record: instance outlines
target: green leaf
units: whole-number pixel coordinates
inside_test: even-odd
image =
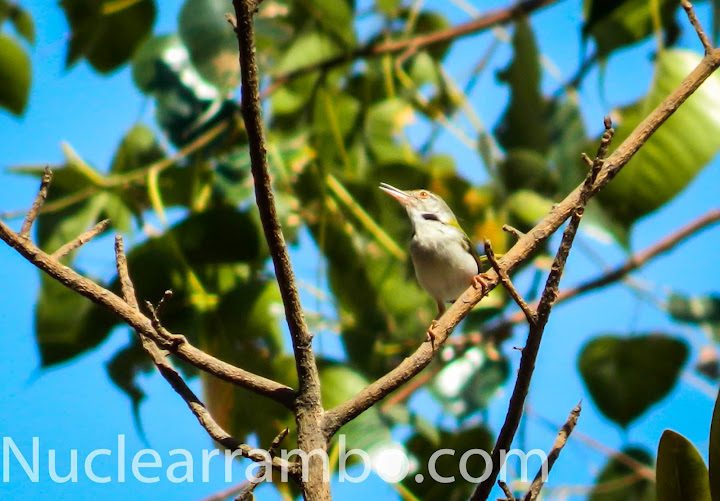
[[[32,16],[28,10],[24,9],[18,5],[13,5],[10,15],[10,19],[16,32],[27,41],[30,45],[34,45],[35,41],[35,28]]]
[[[425,436],[417,434],[412,436],[406,444],[407,449],[416,458],[419,468],[415,475],[410,475],[401,482],[408,489],[419,499],[427,501],[463,501],[469,498],[476,484],[460,474],[460,461],[464,454],[473,449],[480,449],[487,452],[492,450],[493,444],[493,438],[491,433],[483,424],[475,427],[451,431],[447,430],[441,430],[438,442],[431,441]],[[487,466],[482,456],[477,453],[473,453],[468,456],[465,470],[470,475],[477,478],[482,476]],[[450,449],[454,453],[436,456],[435,469],[436,474],[445,477],[454,477],[454,481],[447,483],[436,482],[430,475],[429,468],[430,457],[440,449]],[[417,474],[422,475],[423,481],[417,483],[416,478]]]
[[[390,429],[381,418],[379,409],[375,405],[340,429],[339,433],[345,434],[348,448],[359,448],[371,455],[378,452],[392,444]],[[364,376],[347,366],[338,364],[326,364],[320,367],[321,389],[324,408],[334,408],[354,396],[371,383]]]
[[[624,427],[641,415],[652,405],[665,397],[673,388],[688,357],[688,347],[684,340],[661,334],[645,334],[626,338],[609,335],[598,336],[590,341],[582,348],[578,361],[578,365],[581,376],[599,410],[609,419]]]
[[[549,146],[549,141],[546,116],[548,109],[547,103],[541,93],[541,76],[540,57],[531,25],[527,19],[524,18],[516,22],[512,41],[514,53],[513,59],[509,66],[498,74],[498,80],[507,83],[510,89],[510,97],[509,102],[495,130],[495,134],[499,143],[507,150],[518,148],[530,149],[544,154]]]
[[[34,330],[42,368],[65,362],[100,344],[106,338],[117,319],[110,313],[93,304],[89,300],[42,273],[39,293],[34,313]]]
[[[232,28],[225,18],[225,14],[231,10],[227,0],[186,0],[180,12],[178,22],[180,38],[189,51],[190,59],[200,75],[209,82],[221,89],[227,90],[237,86],[239,77],[238,41]]]
[[[199,346],[206,351],[232,364],[282,383],[296,385],[293,359],[283,352],[282,334],[279,325],[283,309],[279,291],[274,280],[266,279],[251,279],[245,282],[239,281],[237,286],[223,295],[216,311],[203,316],[195,329],[199,334]],[[203,373],[202,379],[206,405],[219,424],[232,435],[243,441],[253,433],[261,444],[269,444],[282,428],[291,427],[292,417],[287,410],[265,398]]]
[[[654,2],[643,0],[584,0],[583,8],[585,15],[585,21],[582,31],[584,41],[591,35],[595,41],[598,56],[603,59],[612,52],[620,48],[636,43],[654,33],[653,14],[652,10]],[[671,46],[680,31],[674,16],[679,3],[677,0],[658,0],[659,14],[662,27],[666,36],[666,44]]]
[[[137,382],[138,373],[149,373],[154,367],[149,356],[142,347],[136,335],[132,333],[132,340],[125,346],[116,352],[106,364],[106,370],[111,381],[131,399],[132,411],[136,428],[141,435],[143,435],[139,410],[142,402],[147,396]]]
[[[506,191],[511,193],[518,190],[531,190],[540,195],[552,196],[555,192],[559,181],[556,173],[543,155],[532,149],[516,148],[509,151],[498,167],[500,178]]]
[[[273,73],[279,75],[289,73],[298,69],[314,65],[338,55],[343,51],[334,37],[329,34],[320,31],[310,30],[299,34],[278,61],[273,69]]]
[[[720,295],[716,294],[712,294],[695,296],[687,296],[674,292],[668,298],[668,304],[667,309],[672,318],[679,321],[695,324],[703,324],[707,323],[714,324],[720,323]]]
[[[133,2],[92,0],[61,0],[61,4],[70,25],[71,33],[66,62],[68,68],[75,64],[79,59],[84,58],[100,73],[109,73],[127,62],[140,44],[151,32],[156,16],[156,8],[154,0],[138,0]]]
[[[675,501],[679,500],[710,501],[710,490],[708,480],[708,471],[701,456],[693,444],[680,434],[670,430],[665,430],[660,440],[658,447],[656,475],[657,495],[657,501]]]
[[[519,223],[520,230],[532,228],[537,222],[547,215],[553,205],[553,201],[533,191],[527,190],[520,190],[515,192],[506,200],[505,207],[509,212]]]
[[[127,172],[144,167],[146,167],[166,157],[164,149],[160,146],[151,129],[145,125],[141,124],[136,124],[126,133],[114,154],[110,168],[110,172],[114,174]]]
[[[18,116],[24,113],[28,100],[32,76],[31,63],[26,51],[15,40],[0,33],[0,81],[4,83],[0,87],[0,106]]]
[[[709,461],[709,484],[712,497],[712,501],[716,501],[720,500],[720,415],[720,405],[718,405],[720,398],[716,398],[716,400],[713,412],[710,431],[708,457]]]
[[[720,105],[720,75],[712,75],[650,138],[610,184],[598,196],[603,205],[614,217],[628,226],[638,219],[662,206],[685,188],[720,149],[720,115],[714,112]],[[665,50],[658,57],[652,87],[644,98],[620,111],[620,119],[612,145],[617,148],[658,103],[679,85],[682,80],[701,61],[701,56],[685,50]]]
[[[398,98],[381,101],[373,105],[368,109],[364,127],[365,137],[369,148],[376,158],[377,163],[382,164],[397,162],[405,162],[414,160],[415,154],[407,144],[401,144],[394,139],[404,127],[414,120],[414,114],[412,106],[405,100]]]
[[[594,483],[599,489],[590,495],[588,501],[655,501],[655,484],[650,480],[643,477],[638,477],[635,469],[627,465],[623,457],[615,455],[609,459],[595,479]],[[652,455],[643,448],[630,446],[622,449],[621,453],[625,456],[629,457],[638,462],[651,468],[653,467],[654,459]],[[629,480],[635,476],[634,482]],[[609,486],[615,486],[611,490]]]

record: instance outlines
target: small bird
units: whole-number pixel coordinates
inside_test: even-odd
[[[452,303],[471,285],[483,288],[485,276],[481,274],[480,259],[477,251],[466,234],[459,225],[457,219],[452,211],[441,197],[427,190],[403,191],[388,184],[380,183],[380,189],[394,198],[405,208],[412,224],[413,232],[410,241],[410,254],[418,281],[423,288],[437,303],[438,313],[428,332],[430,342],[434,341],[433,328],[446,309],[445,303]]]

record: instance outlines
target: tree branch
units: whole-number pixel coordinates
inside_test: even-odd
[[[99,235],[105,232],[109,226],[110,222],[109,218],[99,222],[91,229],[82,234],[75,239],[62,246],[51,255],[54,258],[58,260],[70,253]]]
[[[569,223],[565,229],[536,311],[533,316],[535,321],[530,324],[526,345],[523,349],[517,377],[504,422],[491,455],[491,473],[475,489],[470,501],[483,501],[488,498],[502,467],[501,455],[510,448],[521,419],[545,328],[558,294],[558,287],[575,237],[587,203],[592,194],[592,189],[603,166],[604,160],[614,133],[610,119],[605,117],[605,130],[592,167],[580,189],[577,203],[572,212]]]
[[[375,381],[352,398],[326,413],[324,425],[326,435],[330,437],[344,424],[350,421],[415,376],[429,364],[437,350],[441,349],[451,331],[472,309],[477,303],[499,283],[499,276],[492,270],[487,273],[487,287],[481,290],[470,287],[445,313],[434,326],[435,343],[424,343],[412,354],[386,375]],[[588,195],[592,196],[614,178],[646,141],[674,112],[720,65],[720,51],[713,48],[672,93],[668,96],[640,123],[626,139],[605,161]],[[510,273],[558,229],[575,210],[579,203],[583,187],[579,186],[562,201],[555,205],[548,215],[526,234],[519,238],[515,245],[499,260],[499,264]]]
[[[569,436],[575,428],[581,412],[581,404],[579,403],[571,412],[566,422],[559,431],[551,450],[541,468],[536,475],[527,493],[522,501],[535,501],[537,498],[555,462],[559,456],[566,443]]]
[[[156,332],[150,320],[113,293],[67,267],[34,245],[30,240],[15,233],[0,220],[0,238],[32,264],[62,284],[110,311],[138,332],[150,338],[161,346],[169,348],[175,355],[192,365],[221,379],[272,399],[292,410],[295,393],[293,389],[271,380],[236,367],[209,355],[187,342],[174,346],[167,339]]]
[[[19,235],[24,238],[29,238],[29,234],[33,224],[38,215],[41,208],[47,196],[50,183],[52,179],[52,172],[48,166],[46,166],[44,172],[41,182],[41,185],[33,204],[28,212],[20,230]]]
[[[291,336],[299,385],[294,409],[298,431],[298,447],[305,452],[327,449],[327,441],[322,431],[324,412],[322,405],[319,374],[312,349],[312,336],[305,321],[293,272],[275,206],[271,179],[268,171],[260,103],[258,70],[255,58],[255,41],[253,19],[257,6],[253,0],[233,0],[236,22],[235,30],[238,40],[241,76],[242,113],[247,131],[252,174],[254,179],[256,200],[263,228],[272,259],[285,310],[286,319]],[[314,501],[331,500],[329,483],[324,481],[324,463],[319,455],[310,455],[308,480],[302,484],[303,496]]]
[[[140,339],[142,347],[148,354],[162,376],[186,403],[201,425],[212,439],[231,451],[240,451],[242,456],[257,462],[267,462],[267,456],[261,453],[256,449],[235,439],[216,422],[205,406],[189,387],[159,347],[152,339],[140,332],[136,331]],[[115,242],[116,262],[123,298],[130,307],[138,311],[138,304],[133,285],[130,278],[121,235],[116,235]],[[297,466],[286,461],[273,457],[272,465],[280,470],[284,469],[294,475],[298,475]]]
[[[713,49],[713,48],[709,38],[703,29],[695,13],[692,3],[688,0],[681,0],[681,4],[684,9],[689,20],[696,32],[704,49],[706,55],[710,53]]]
[[[376,57],[383,54],[403,52],[409,49],[416,51],[432,45],[479,33],[496,26],[504,24],[540,9],[558,2],[560,0],[524,0],[508,7],[491,11],[466,23],[453,27],[400,40],[376,42],[360,47],[350,52],[307,66],[292,71],[288,73],[274,75],[272,84],[263,92],[263,97],[270,95],[279,87],[294,79],[312,72],[328,70],[336,66],[362,58]]]

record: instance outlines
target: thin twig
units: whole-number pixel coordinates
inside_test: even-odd
[[[709,54],[713,49],[712,43],[702,27],[695,13],[692,3],[688,0],[681,0],[681,4],[685,11],[691,24],[695,30],[700,40],[706,54]]]
[[[522,232],[516,228],[508,224],[504,224],[502,227],[502,230],[514,236],[518,240],[524,237],[525,233]]]
[[[506,497],[506,501],[516,501],[516,499],[512,491],[508,485],[503,481],[498,479],[498,483],[499,487],[503,490],[503,492]]]
[[[561,451],[567,442],[569,436],[576,426],[581,410],[581,403],[579,403],[571,412],[567,420],[560,430],[549,454],[534,479],[527,493],[522,501],[535,501],[537,498],[555,462],[559,456]]]
[[[137,332],[143,347],[150,357],[160,373],[186,403],[201,425],[205,429],[212,439],[231,451],[239,451],[241,455],[254,461],[263,463],[267,462],[267,456],[256,449],[235,439],[216,422],[205,406],[187,385],[184,380],[154,341],[139,331]],[[115,243],[116,263],[123,296],[127,305],[139,312],[133,285],[129,273],[121,235],[116,235]],[[297,466],[286,461],[273,458],[272,465],[277,468],[286,470],[294,476],[297,472]]]
[[[536,312],[532,310],[514,286],[506,271],[501,267],[496,258],[490,241],[485,238],[484,245],[485,255],[498,275],[502,284],[508,292],[512,298],[518,305],[524,314],[529,325],[537,323]]]
[[[29,211],[28,212],[20,230],[19,235],[24,238],[28,238],[33,224],[38,215],[41,208],[47,196],[50,183],[52,179],[52,172],[49,166],[46,166],[44,172],[41,182],[41,185],[37,195]]]
[[[266,473],[266,466],[262,465],[253,479],[248,480],[240,491],[238,496],[235,499],[235,501],[248,501],[252,499],[253,493],[254,491],[264,478]],[[268,451],[271,457],[272,458],[276,457],[276,452],[279,445],[288,434],[289,430],[286,428],[278,434],[272,442]]]
[[[51,256],[58,260],[91,240],[95,237],[105,232],[109,226],[110,222],[109,218],[99,222],[91,229],[82,234],[75,239],[64,245],[54,252]]]
[[[543,335],[550,313],[558,294],[558,286],[587,202],[592,194],[592,189],[601,170],[614,132],[610,120],[606,117],[604,121],[605,129],[593,166],[579,190],[577,202],[572,211],[569,222],[565,229],[537,308],[536,321],[530,324],[526,345],[523,349],[517,378],[508,407],[508,411],[492,452],[491,474],[478,484],[470,501],[483,501],[488,498],[503,465],[501,459],[502,454],[510,448],[522,416]]]

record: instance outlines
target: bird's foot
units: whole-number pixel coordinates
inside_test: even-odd
[[[437,326],[438,322],[437,320],[433,320],[430,326],[427,331],[427,336],[426,341],[430,342],[432,347],[434,348],[434,342],[436,337],[434,331],[435,327]]]
[[[480,273],[472,278],[472,285],[477,289],[481,289],[483,296],[488,286],[488,282],[489,278],[485,273]]]

